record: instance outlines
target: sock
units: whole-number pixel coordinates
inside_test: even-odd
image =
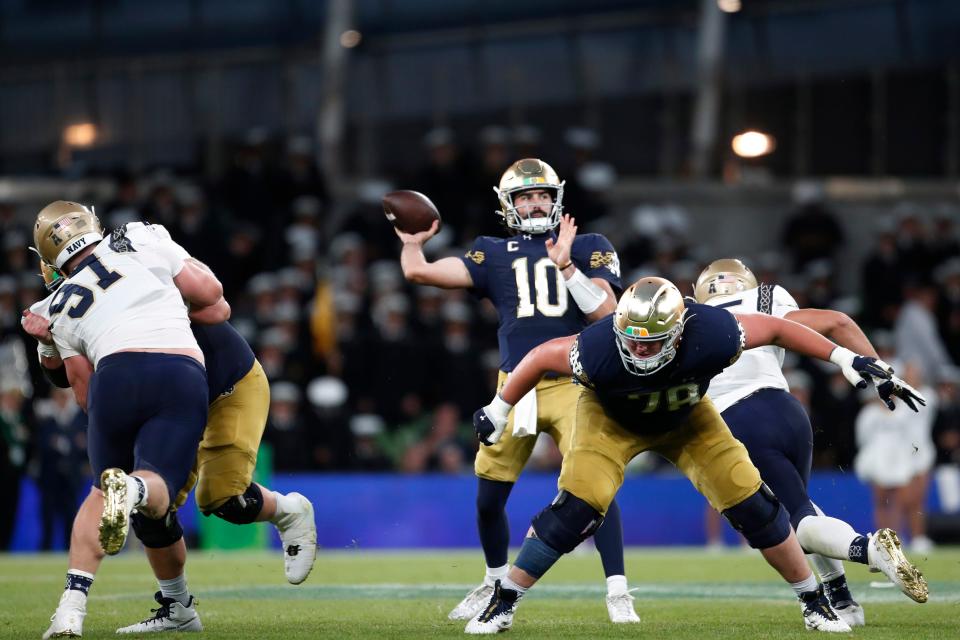
[[[510,482],[495,481],[479,478],[478,482],[477,503],[477,521],[479,535],[487,567],[499,567],[508,563],[509,535],[509,526],[505,510],[505,506],[513,486]]]
[[[486,569],[485,582],[490,585],[493,585],[497,579],[503,580],[506,577],[509,569],[509,564],[505,564],[499,567],[487,567]]]
[[[84,606],[90,588],[95,578],[94,574],[75,569],[69,569],[66,574],[66,580],[64,590],[70,592],[72,597],[80,597]]]
[[[135,508],[143,506],[147,503],[148,493],[148,489],[146,484],[140,477],[136,476],[128,475],[125,480],[126,480],[128,494],[135,496],[133,503],[133,507]]]
[[[852,601],[853,599],[846,581],[845,575],[841,574],[840,576],[828,581],[823,582],[825,590],[830,600],[831,604],[844,601]]]
[[[504,577],[501,581],[501,588],[505,589],[509,589],[518,592],[518,594],[522,596],[526,592],[528,588],[522,587],[514,582],[508,577]]]
[[[799,582],[793,583],[789,583],[791,587],[798,596],[807,593],[813,592],[818,590],[818,583],[812,571],[807,578]]]
[[[609,506],[604,520],[594,535],[594,544],[601,558],[605,576],[621,576],[625,575],[622,526],[620,509],[615,499]]]
[[[859,535],[850,543],[848,550],[848,557],[850,561],[856,562],[864,564],[868,564],[868,550],[869,540],[867,536]]]
[[[514,564],[517,568],[521,569],[531,576],[537,579],[542,577],[563,554],[557,551],[536,537],[526,537]]]
[[[275,524],[285,516],[296,514],[302,510],[302,505],[300,501],[297,497],[281,494],[278,492],[273,492],[276,499],[276,510],[274,516],[269,520]]]
[[[167,580],[158,579],[158,583],[160,588],[161,594],[164,598],[171,598],[185,606],[189,605],[190,597],[187,586],[185,573],[175,578]]]
[[[825,583],[839,576],[844,576],[843,564],[840,560],[826,557],[819,554],[807,554],[807,558],[820,578],[821,582]]]
[[[830,558],[841,559],[847,559],[851,544],[858,536],[855,530],[847,523],[841,520],[827,516],[811,516],[804,517],[799,523],[796,528],[797,537],[803,549],[809,553],[817,553]]]
[[[608,596],[617,596],[628,592],[627,583],[627,578],[623,575],[614,575],[606,577],[607,589]]]

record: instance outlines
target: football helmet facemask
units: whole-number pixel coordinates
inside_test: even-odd
[[[687,311],[683,297],[677,287],[667,280],[659,277],[646,277],[637,281],[624,292],[617,306],[614,319],[614,328],[621,357],[625,368],[634,375],[649,375],[661,369],[674,359],[684,325]],[[646,356],[635,353],[637,343],[650,343],[663,342],[659,353]]]
[[[40,211],[36,219],[33,237],[35,250],[46,265],[55,271],[62,274],[61,269],[70,258],[83,248],[103,239],[103,230],[100,222],[92,209],[76,202],[62,201],[55,201]]]
[[[752,272],[741,260],[729,258],[716,260],[708,265],[700,274],[694,288],[694,295],[698,303],[704,303],[712,297],[730,295],[758,287],[758,281]]]
[[[548,232],[559,225],[563,207],[562,201],[565,181],[561,181],[552,167],[539,159],[525,158],[514,163],[503,173],[498,186],[492,188],[497,194],[501,207],[497,212],[504,220],[505,226],[518,232],[538,234]],[[539,205],[549,207],[549,213],[543,217],[532,217],[528,214],[520,214],[514,201],[517,194],[523,191],[533,189],[544,190],[553,193],[553,203],[549,205]]]

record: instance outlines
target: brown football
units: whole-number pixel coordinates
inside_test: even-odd
[[[420,192],[409,190],[398,190],[386,194],[382,199],[382,203],[385,216],[396,228],[405,233],[416,233],[429,230],[435,219],[440,221],[440,215],[434,203],[426,196]]]

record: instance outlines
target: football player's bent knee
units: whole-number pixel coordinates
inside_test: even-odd
[[[790,522],[786,511],[772,492],[766,485],[762,484],[759,490],[746,499],[723,512],[723,514],[735,529],[739,531],[753,548],[763,549],[775,546],[786,540],[790,533]]]
[[[260,487],[253,482],[242,495],[233,496],[215,509],[205,511],[205,515],[212,514],[228,522],[235,524],[248,524],[254,522],[263,508],[263,496]]]
[[[570,553],[584,540],[594,533],[603,521],[602,515],[586,502],[566,491],[561,491],[550,505],[533,518],[532,526],[537,537],[552,548],[562,553]]]
[[[176,511],[169,511],[166,515],[159,519],[151,519],[138,512],[132,513],[130,517],[131,524],[137,537],[146,548],[165,548],[179,541],[183,536],[183,530],[178,520]]]

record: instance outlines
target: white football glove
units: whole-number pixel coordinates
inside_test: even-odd
[[[508,421],[508,415],[513,405],[505,402],[498,393],[491,403],[477,410],[473,417],[473,424],[478,438],[482,444],[489,446],[498,442],[504,431]]]

